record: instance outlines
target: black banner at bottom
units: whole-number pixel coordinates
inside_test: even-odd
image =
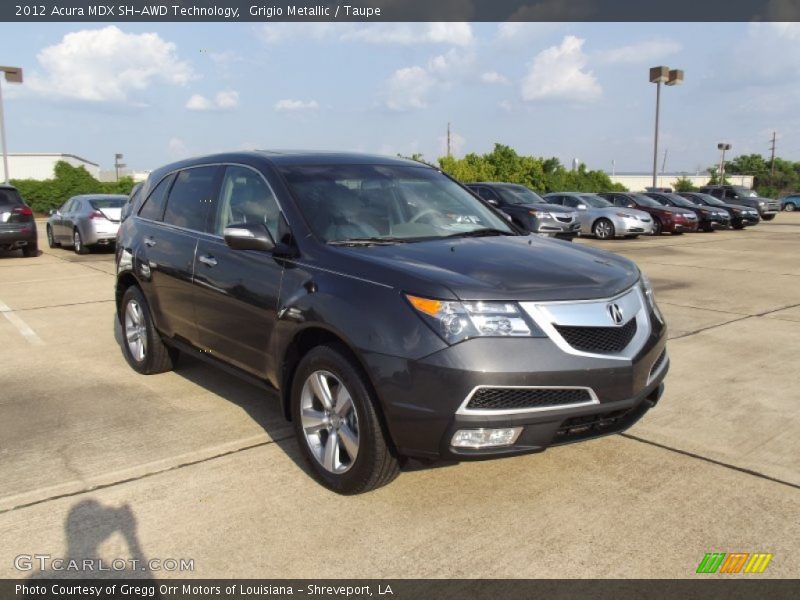
[[[779,600],[799,597],[800,581],[715,576],[714,579],[703,578],[680,580],[489,580],[444,579],[424,580],[413,579],[311,580],[196,580],[192,579],[172,580],[58,579],[0,580],[0,599],[39,600],[83,600],[110,599],[131,600],[148,599],[171,600],[243,600],[288,598],[341,599],[365,600],[370,599],[400,600],[435,599],[451,599],[478,600],[583,598],[602,599],[646,598],[650,600],[679,598],[683,600],[702,599],[748,600],[760,597]]]

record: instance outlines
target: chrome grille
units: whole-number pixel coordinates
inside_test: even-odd
[[[602,353],[618,353],[625,349],[633,338],[637,330],[637,323],[635,317],[620,327],[590,327],[554,325],[555,328],[568,344],[574,348],[585,352]]]
[[[590,403],[594,400],[588,389],[584,388],[518,388],[484,387],[476,390],[465,407],[469,410],[514,410],[544,408],[586,403]]]

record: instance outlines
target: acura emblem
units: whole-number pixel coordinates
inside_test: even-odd
[[[608,305],[607,309],[613,321],[617,324],[621,324],[623,320],[623,313],[621,309],[617,303],[613,303]]]

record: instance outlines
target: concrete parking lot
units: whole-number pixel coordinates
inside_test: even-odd
[[[763,577],[797,577],[800,573],[800,389],[797,376],[800,353],[800,213],[791,213],[748,230],[601,242],[581,239],[575,243],[601,246],[634,259],[652,280],[670,328],[671,370],[662,402],[626,434],[554,449],[538,455],[433,468],[413,463],[391,485],[361,497],[337,497],[314,482],[303,470],[298,449],[275,401],[261,391],[193,360],[183,360],[176,372],[150,377],[137,376],[126,364],[114,338],[113,254],[104,251],[80,257],[65,249],[47,249],[40,224],[42,254],[37,258],[0,257],[0,440],[0,578],[37,576],[14,568],[20,554],[70,558],[194,559],[194,572],[155,576],[234,577],[692,577],[705,552],[769,552],[775,555]]]

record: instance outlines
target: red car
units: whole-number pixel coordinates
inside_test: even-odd
[[[697,216],[694,212],[676,207],[664,206],[645,194],[626,192],[609,192],[598,194],[613,204],[620,207],[634,208],[648,213],[654,218],[653,235],[659,235],[663,233],[681,234],[685,232],[694,232],[698,230],[699,222]]]

